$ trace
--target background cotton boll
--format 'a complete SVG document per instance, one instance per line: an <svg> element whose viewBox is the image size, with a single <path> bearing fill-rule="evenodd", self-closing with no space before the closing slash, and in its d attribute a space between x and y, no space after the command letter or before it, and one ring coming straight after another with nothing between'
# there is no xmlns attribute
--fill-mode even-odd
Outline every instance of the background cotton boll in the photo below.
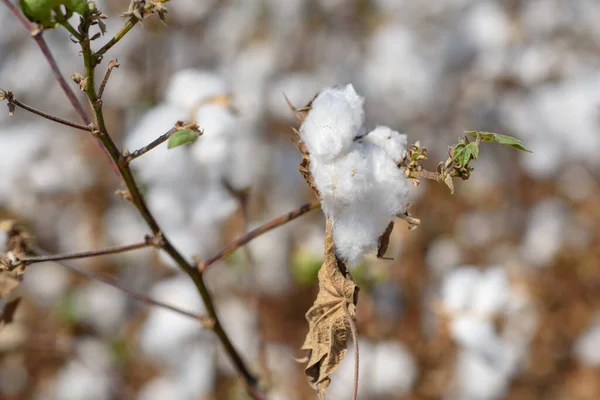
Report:
<svg viewBox="0 0 600 400"><path fill-rule="evenodd" d="M236 130L240 130L245 129L239 124L239 120L226 108L217 104L207 104L200 107L195 114L196 122L203 133L192 147L192 155L198 164L212 167L216 167L223 163L227 158L231 139L236 135Z"/></svg>
<svg viewBox="0 0 600 400"><path fill-rule="evenodd" d="M475 267L462 267L457 269L450 271L448 275L443 281L441 289L441 296L443 304L446 310L451 313L457 313L465 310L470 304L472 300L473 291L481 276L480 272Z"/></svg>
<svg viewBox="0 0 600 400"><path fill-rule="evenodd" d="M510 287L505 268L499 267L493 267L481 273L479 281L474 289L472 304L472 310L478 315L491 315L500 312L507 303L510 291Z"/></svg>
<svg viewBox="0 0 600 400"><path fill-rule="evenodd" d="M250 188L260 184L264 177L267 173L270 162L270 149L262 138L256 136L251 132L245 130L241 130L236 137L232 138L231 145L228 152L228 159L223 172L223 177L232 188L239 190Z"/></svg>
<svg viewBox="0 0 600 400"><path fill-rule="evenodd" d="M173 75L166 90L165 100L168 104L190 111L199 106L202 101L210 97L221 94L225 94L227 90L223 79L214 73L192 69L185 69L177 72Z"/></svg>
<svg viewBox="0 0 600 400"><path fill-rule="evenodd" d="M508 381L506 375L499 369L491 363L487 362L483 357L476 353L471 351L463 351L459 354L455 369L455 379L457 394L457 398L468 400L494 400L504 398L504 394L507 388Z"/></svg>
<svg viewBox="0 0 600 400"><path fill-rule="evenodd" d="M204 238L196 234L191 226L183 226L179 227L175 227L168 229L164 229L165 233L174 244L176 248L185 258L190 259L192 256L197 254L202 255L205 248ZM160 259L163 264L175 270L180 270L178 264L164 251L160 251L158 254Z"/></svg>
<svg viewBox="0 0 600 400"><path fill-rule="evenodd" d="M65 292L71 280L69 273L64 267L54 263L47 262L30 266L24 275L23 284L29 295L34 301L43 306L50 306L60 298Z"/></svg>
<svg viewBox="0 0 600 400"><path fill-rule="evenodd" d="M574 345L573 350L578 360L586 365L595 366L600 366L600 318L596 318L577 339Z"/></svg>
<svg viewBox="0 0 600 400"><path fill-rule="evenodd" d="M372 360L371 379L371 386L375 394L379 396L397 396L409 392L417 376L418 368L412 355L404 345L395 341L379 342L374 345Z"/></svg>
<svg viewBox="0 0 600 400"><path fill-rule="evenodd" d="M148 207L160 225L166 228L177 228L185 225L186 219L186 214L183 201L174 188L165 186L154 185L149 188L146 194L146 200Z"/></svg>
<svg viewBox="0 0 600 400"><path fill-rule="evenodd" d="M407 136L396 131L386 126L378 126L373 130L371 131L361 140L372 143L382 148L393 161L397 164L406 156L407 152L408 141Z"/></svg>
<svg viewBox="0 0 600 400"><path fill-rule="evenodd" d="M249 306L247 302L232 297L228 297L218 302L217 307L220 311L221 320L224 330L228 333L233 345L237 348L239 353L244 359L253 360L257 359L257 351L258 339L257 335L258 321L256 314ZM230 360L223 351L222 347L219 347L218 364L220 370L230 375L235 375L236 371Z"/></svg>
<svg viewBox="0 0 600 400"><path fill-rule="evenodd" d="M496 333L493 325L491 321L472 315L460 315L452 320L450 324L450 329L453 339L462 346L479 353L483 357L489 360L496 360L501 356L503 349L503 345Z"/></svg>
<svg viewBox="0 0 600 400"><path fill-rule="evenodd" d="M197 321L161 308L153 308L141 329L138 340L142 351L167 365L178 365L178 355L185 353L182 349L189 339L193 341L203 336L203 329ZM150 295L157 300L185 310L201 314L205 313L205 309L199 297L196 289L192 281L187 279L187 276L176 276L157 283L151 290Z"/></svg>
<svg viewBox="0 0 600 400"><path fill-rule="evenodd" d="M118 331L125 315L127 300L126 294L121 291L102 282L92 282L75 292L74 303L75 311L79 320L91 325L104 335L115 335Z"/></svg>
<svg viewBox="0 0 600 400"><path fill-rule="evenodd" d="M354 378L354 350L351 338L348 342L348 351L345 356L339 367L331 376L332 380L327 392L327 398L334 400L348 399L352 397L353 384ZM372 386L370 378L374 367L373 346L365 337L358 337L359 347L359 375L358 398L371 398L371 394Z"/></svg>
<svg viewBox="0 0 600 400"><path fill-rule="evenodd" d="M312 107L300 130L301 137L312 157L318 158L329 161L343 154L349 150L355 137L361 133L364 121L363 98L357 95L352 85L348 85L344 88L328 88L321 92L313 102Z"/></svg>
<svg viewBox="0 0 600 400"><path fill-rule="evenodd" d="M78 400L82 399L109 400L111 397L111 387L113 383L110 377L106 371L98 371L93 368L93 364L90 366L78 360L74 360L67 363L58 373L56 378L54 394L52 398L64 400Z"/></svg>

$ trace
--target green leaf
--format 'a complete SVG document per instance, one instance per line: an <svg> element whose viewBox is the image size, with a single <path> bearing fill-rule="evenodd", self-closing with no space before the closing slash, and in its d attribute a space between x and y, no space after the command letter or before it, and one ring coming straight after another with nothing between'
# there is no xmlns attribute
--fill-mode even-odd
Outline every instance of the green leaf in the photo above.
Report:
<svg viewBox="0 0 600 400"><path fill-rule="evenodd" d="M181 129L170 136L168 140L168 150L185 144L193 143L199 136L199 132L191 129Z"/></svg>
<svg viewBox="0 0 600 400"><path fill-rule="evenodd" d="M58 4L64 5L67 9L67 10L79 13L81 15L85 15L89 9L88 2L87 0L63 0L58 2L60 3Z"/></svg>
<svg viewBox="0 0 600 400"><path fill-rule="evenodd" d="M521 141L513 137L507 135L503 135L489 132L475 131L468 131L464 133L476 138L479 136L483 141L490 142L496 142L500 144L509 146L515 149L528 152L532 152L530 150L526 149L523 145Z"/></svg>
<svg viewBox="0 0 600 400"><path fill-rule="evenodd" d="M460 167L464 167L471 160L471 156L474 160L478 159L479 151L478 145L476 142L466 143L467 144L461 143L457 144L454 148L452 157L459 163Z"/></svg>

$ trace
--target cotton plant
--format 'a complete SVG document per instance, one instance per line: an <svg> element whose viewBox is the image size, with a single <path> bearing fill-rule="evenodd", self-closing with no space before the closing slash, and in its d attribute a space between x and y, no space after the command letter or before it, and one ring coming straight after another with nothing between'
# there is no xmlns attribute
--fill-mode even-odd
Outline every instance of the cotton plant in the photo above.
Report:
<svg viewBox="0 0 600 400"><path fill-rule="evenodd" d="M352 336L357 355L355 319L358 288L350 272L367 254L376 252L379 258L384 259L396 218L406 219L412 229L421 222L407 212L410 187L418 184L423 177L445 183L454 192L453 177L467 180L474 169L470 163L479 157L480 142L495 142L528 152L518 140L508 136L488 132L470 131L455 145L449 148L448 159L439 163L435 172L423 170L422 162L427 158L427 151L418 141L409 147L407 136L383 125L368 129L365 125L364 98L357 93L352 84L341 86L324 88L304 107L297 109L288 100L288 105L301 124L297 132L296 144L303 157L300 170L309 185L319 198L326 219L325 260L318 274L320 292L306 315L310 328L302 347L307 352L305 373L311 385L323 399L331 380L330 376L337 368L345 356L348 339Z"/></svg>

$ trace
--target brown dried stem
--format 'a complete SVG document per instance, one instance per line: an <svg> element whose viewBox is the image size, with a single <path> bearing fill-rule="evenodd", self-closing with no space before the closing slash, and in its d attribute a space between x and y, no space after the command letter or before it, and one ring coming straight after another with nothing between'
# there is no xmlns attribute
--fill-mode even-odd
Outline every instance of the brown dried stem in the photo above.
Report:
<svg viewBox="0 0 600 400"><path fill-rule="evenodd" d="M12 104L32 113L57 123L88 132L92 132L92 128L90 126L86 126L57 117L36 109L21 102L14 98L14 95L9 91L5 91L7 102L8 100L9 105Z"/></svg>
<svg viewBox="0 0 600 400"><path fill-rule="evenodd" d="M354 353L354 366L353 389L352 400L357 400L358 395L359 373L359 352L358 335L356 325L345 302L342 305L350 326L353 341Z"/></svg>
<svg viewBox="0 0 600 400"><path fill-rule="evenodd" d="M25 257L19 257L18 261L21 263L30 264L51 261L57 261L79 259L94 257L113 254L122 253L147 247L156 246L155 242L152 237L147 237L145 241L133 244L107 247L102 249L60 254L52 254L39 256Z"/></svg>
<svg viewBox="0 0 600 400"><path fill-rule="evenodd" d="M108 65L108 67L107 71L98 91L98 98L101 99L105 89L107 83L113 68L117 68L119 67L118 60L111 60Z"/></svg>
<svg viewBox="0 0 600 400"><path fill-rule="evenodd" d="M192 318L198 321L206 328L212 328L213 323L209 317L189 312L156 300L148 296L122 286L118 281L113 278L87 271L71 263L65 262L63 258L56 258L61 255L53 255L36 246L28 245L28 249L30 253L34 254L36 259L40 259L44 258L48 261L53 261L60 265L65 267L89 279L99 281L116 288L131 297L144 303L166 309L187 317Z"/></svg>
<svg viewBox="0 0 600 400"><path fill-rule="evenodd" d="M301 216L310 211L320 207L320 203L319 199L303 205L297 209L290 212L260 226L249 232L242 237L231 243L208 260L204 262L199 263L197 267L201 271L205 271L210 266L219 260L227 256L257 237L275 228L285 224Z"/></svg>

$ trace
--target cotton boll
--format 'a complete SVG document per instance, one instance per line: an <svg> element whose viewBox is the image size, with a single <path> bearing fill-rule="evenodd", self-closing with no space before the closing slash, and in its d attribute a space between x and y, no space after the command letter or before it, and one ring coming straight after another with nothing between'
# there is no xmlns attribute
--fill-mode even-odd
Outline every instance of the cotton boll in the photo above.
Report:
<svg viewBox="0 0 600 400"><path fill-rule="evenodd" d="M181 399L176 380L170 376L159 376L146 383L139 391L137 396L137 400L153 400L176 399Z"/></svg>
<svg viewBox="0 0 600 400"><path fill-rule="evenodd" d="M85 364L77 360L69 362L61 368L56 377L55 389L53 398L64 400L78 400L82 399L109 400L111 397L111 387L113 383L107 372L100 372L90 368L90 365Z"/></svg>
<svg viewBox="0 0 600 400"><path fill-rule="evenodd" d="M491 321L470 315L461 315L451 321L450 329L453 339L462 346L479 353L489 360L497 360L501 357L503 349L502 343L496 333L493 325Z"/></svg>
<svg viewBox="0 0 600 400"><path fill-rule="evenodd" d="M372 376L370 385L377 396L398 396L409 392L417 376L417 366L412 355L404 345L398 342L390 341L378 343L374 346L374 353L372 357Z"/></svg>
<svg viewBox="0 0 600 400"><path fill-rule="evenodd" d="M66 291L71 279L68 270L57 264L48 262L44 263L35 264L29 267L24 275L23 285L27 291L37 304L47 307L51 305L61 297Z"/></svg>
<svg viewBox="0 0 600 400"><path fill-rule="evenodd" d="M203 134L193 145L191 154L198 165L208 168L217 169L220 173L229 154L232 138L237 129L242 129L238 125L238 121L234 115L227 109L217 104L207 104L199 108L196 114L196 121Z"/></svg>
<svg viewBox="0 0 600 400"><path fill-rule="evenodd" d="M166 227L178 228L184 225L186 221L186 215L183 202L180 196L171 188L164 186L151 186L146 195L146 200L148 207L161 226Z"/></svg>
<svg viewBox="0 0 600 400"><path fill-rule="evenodd" d="M481 274L475 267L463 267L452 271L449 274L442 283L441 292L442 301L445 308L449 313L457 313L465 310L470 305L472 298L474 289L479 281Z"/></svg>
<svg viewBox="0 0 600 400"><path fill-rule="evenodd" d="M551 262L563 243L564 239L565 226L567 222L567 211L564 204L560 201L555 199L550 199L537 204L532 211L528 219L528 227L523 241L522 250L525 259L533 265L537 267L542 267Z"/></svg>
<svg viewBox="0 0 600 400"><path fill-rule="evenodd" d="M507 388L508 381L505 374L478 354L471 351L462 351L458 358L455 370L455 377L457 389L457 398L468 400L494 400L503 398Z"/></svg>
<svg viewBox="0 0 600 400"><path fill-rule="evenodd" d="M226 93L226 89L224 81L214 73L192 69L185 69L179 71L173 75L166 90L165 99L168 104L190 111L196 106L198 106L201 101L213 96Z"/></svg>
<svg viewBox="0 0 600 400"><path fill-rule="evenodd" d="M407 136L391 129L386 126L378 126L373 130L371 131L361 140L372 143L382 148L393 161L397 164L406 156L408 143Z"/></svg>
<svg viewBox="0 0 600 400"><path fill-rule="evenodd" d="M300 134L311 156L327 161L330 161L349 150L355 137L361 134L364 121L363 98L356 93L352 85L349 84L343 88L328 88L321 92L313 102L312 107L300 130Z"/></svg>
<svg viewBox="0 0 600 400"><path fill-rule="evenodd" d="M181 354L188 340L196 340L203 335L203 330L198 321L172 312L173 311L157 308L153 308L141 329L139 339L139 343L143 352L168 365L176 364L178 363L174 354ZM205 310L196 288L191 280L186 276L178 276L158 282L152 289L150 295L157 300L182 309L203 314Z"/></svg>
<svg viewBox="0 0 600 400"><path fill-rule="evenodd" d="M477 285L474 289L472 304L472 309L476 314L488 316L501 311L507 303L510 292L510 286L505 269L498 267L488 269L481 274L481 277Z"/></svg>
<svg viewBox="0 0 600 400"><path fill-rule="evenodd" d="M229 333L232 343L238 350L244 359L256 360L258 341L257 333L258 331L258 321L256 313L250 308L247 303L232 297L228 297L219 301L217 307L220 311L222 325L224 330ZM220 348L219 351L219 368L229 375L237 374L230 360Z"/></svg>
<svg viewBox="0 0 600 400"><path fill-rule="evenodd" d="M111 335L117 333L125 315L125 308L127 304L127 297L123 292L102 282L92 282L81 288L75 293L75 300L74 302L76 313L79 319L93 326L105 335Z"/></svg>
<svg viewBox="0 0 600 400"><path fill-rule="evenodd" d="M597 319L576 339L573 350L577 359L583 364L591 366L600 366L600 320Z"/></svg>

